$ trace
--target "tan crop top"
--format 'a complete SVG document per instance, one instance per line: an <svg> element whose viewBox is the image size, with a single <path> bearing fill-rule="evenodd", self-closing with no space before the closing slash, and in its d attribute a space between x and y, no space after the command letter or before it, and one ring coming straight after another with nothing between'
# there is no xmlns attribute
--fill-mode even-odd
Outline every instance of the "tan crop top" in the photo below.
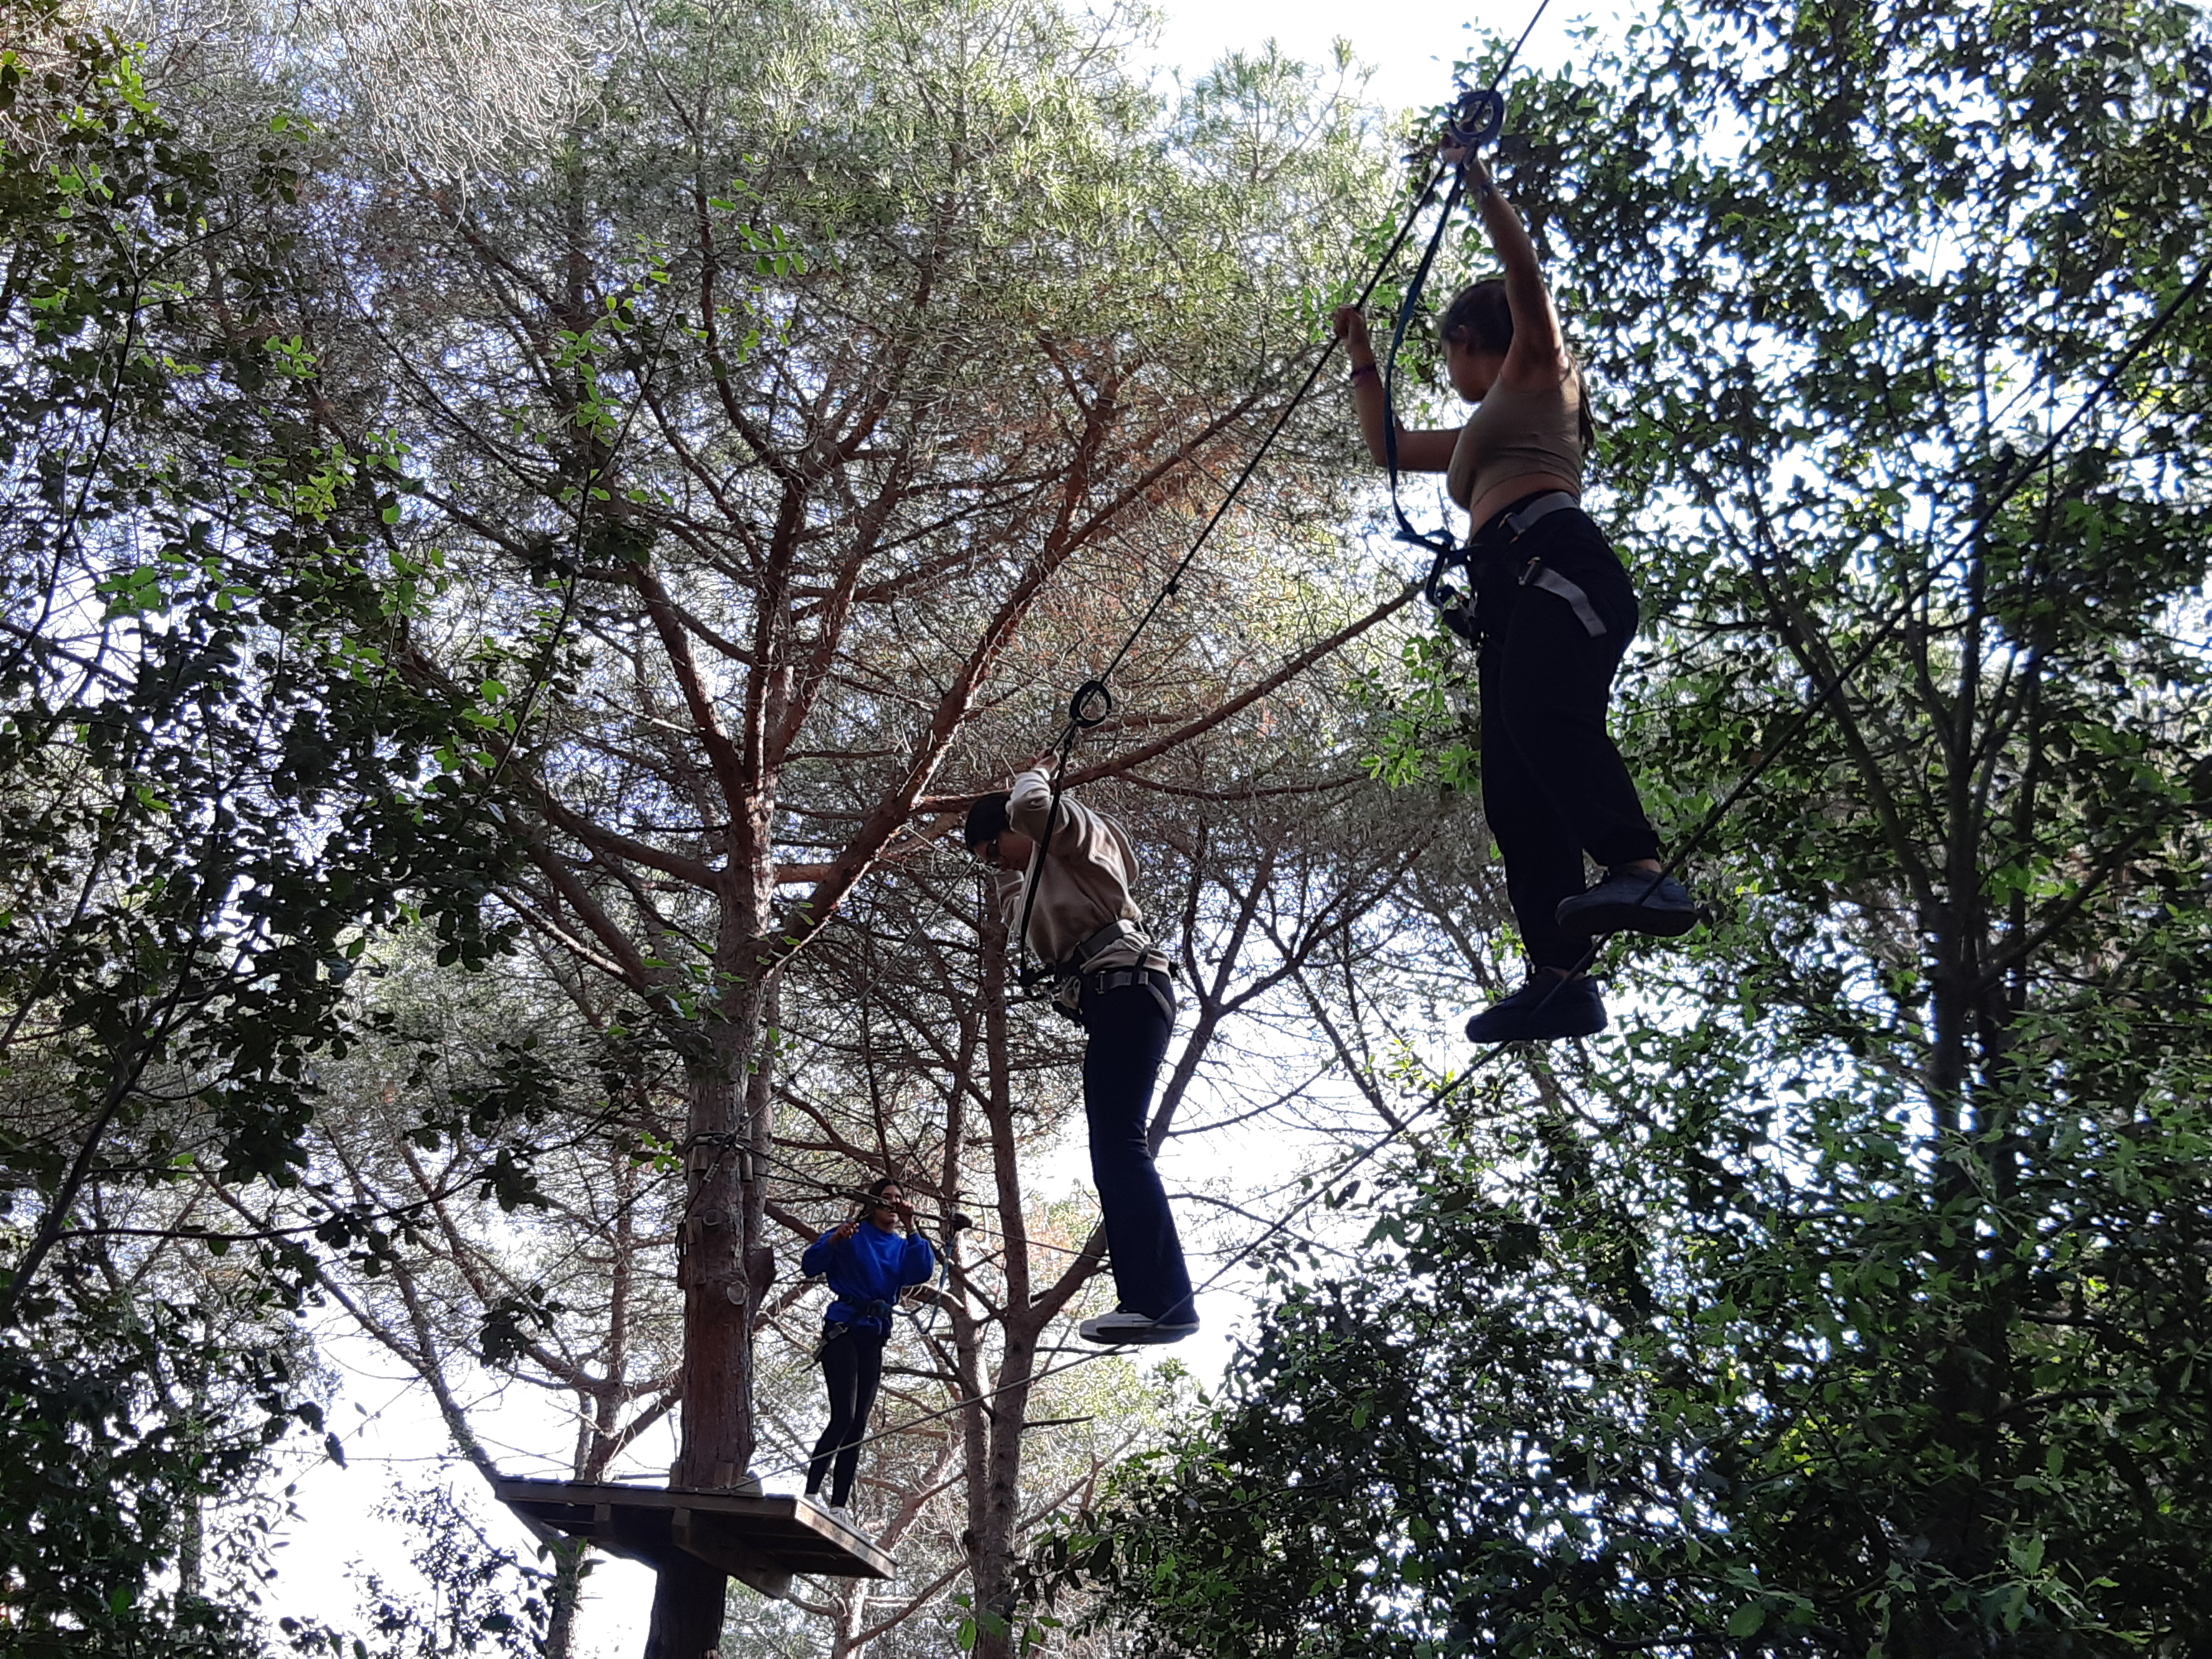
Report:
<svg viewBox="0 0 2212 1659"><path fill-rule="evenodd" d="M1522 477L1546 473L1568 481L1579 495L1583 478L1583 457L1578 412L1583 391L1578 374L1558 386L1534 392L1511 390L1496 382L1464 425L1455 443L1446 476L1449 495L1462 508L1469 508L1492 487Z"/></svg>

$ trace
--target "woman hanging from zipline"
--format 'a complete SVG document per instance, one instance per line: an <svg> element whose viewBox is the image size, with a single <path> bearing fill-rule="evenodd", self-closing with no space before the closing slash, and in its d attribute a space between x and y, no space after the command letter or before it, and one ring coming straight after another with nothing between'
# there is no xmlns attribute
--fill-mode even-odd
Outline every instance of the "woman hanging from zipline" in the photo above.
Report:
<svg viewBox="0 0 2212 1659"><path fill-rule="evenodd" d="M1592 935L1624 930L1674 938L1696 925L1694 903L1659 861L1660 843L1605 722L1612 680L1638 621L1638 605L1626 569L1578 501L1594 435L1581 375L1566 346L1528 232L1475 154L1462 160L1504 276L1479 281L1453 299L1440 324L1451 386L1477 408L1462 428L1395 432L1399 470L1445 474L1452 499L1471 514L1468 563L1476 595L1483 810L1505 866L1508 892L1532 969L1526 985L1470 1019L1467 1035L1478 1042L1577 1037L1605 1029L1606 1007L1586 973ZM1350 306L1334 313L1336 334L1346 343L1358 421L1374 460L1388 465L1386 427L1393 419L1364 316ZM1584 851L1607 872L1585 891Z"/></svg>

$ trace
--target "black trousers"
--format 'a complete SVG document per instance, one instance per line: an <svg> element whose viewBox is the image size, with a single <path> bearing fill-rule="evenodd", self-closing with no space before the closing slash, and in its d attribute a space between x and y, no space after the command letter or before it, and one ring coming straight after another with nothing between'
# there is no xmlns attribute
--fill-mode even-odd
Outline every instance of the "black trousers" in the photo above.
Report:
<svg viewBox="0 0 2212 1659"><path fill-rule="evenodd" d="M1170 1039L1173 1018L1151 989L1140 984L1095 992L1087 982L1081 995L1080 1015L1089 1035L1082 1066L1092 1170L1107 1231L1112 1271L1121 1306L1151 1317L1179 1322L1191 1316L1192 1289L1171 1211L1147 1142L1148 1122L1157 1075Z"/></svg>
<svg viewBox="0 0 2212 1659"><path fill-rule="evenodd" d="M877 1394L888 1332L852 1325L823 1346L820 1357L827 1387L830 1420L815 1447L806 1475L805 1492L817 1494L835 1466L830 1501L835 1504L848 1504L856 1475L860 1447Z"/></svg>
<svg viewBox="0 0 2212 1659"><path fill-rule="evenodd" d="M1589 948L1589 937L1561 930L1553 919L1558 904L1585 887L1583 854L1607 866L1657 856L1660 845L1623 759L1606 729L1612 680L1639 620L1638 603L1628 575L1597 526L1577 508L1553 513L1514 539L1498 515L1476 533L1473 554L1483 637L1480 651L1482 799L1486 818L1505 866L1509 895L1528 957L1537 967L1571 968ZM1607 631L1594 637L1565 596L1519 581L1534 557L1582 588Z"/></svg>

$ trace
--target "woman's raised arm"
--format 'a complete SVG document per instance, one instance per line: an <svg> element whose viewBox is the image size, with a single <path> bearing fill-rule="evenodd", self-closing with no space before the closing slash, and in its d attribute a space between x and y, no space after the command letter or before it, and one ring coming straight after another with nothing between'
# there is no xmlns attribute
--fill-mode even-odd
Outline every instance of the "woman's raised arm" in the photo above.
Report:
<svg viewBox="0 0 2212 1659"><path fill-rule="evenodd" d="M1357 307L1343 307L1333 314L1336 337L1344 341L1352 368L1352 384L1355 411L1372 460L1378 465L1388 465L1385 441L1386 422L1389 420L1382 381L1366 321ZM1401 471L1440 473L1448 471L1458 430L1409 430L1400 427L1397 438L1398 464Z"/></svg>
<svg viewBox="0 0 2212 1659"><path fill-rule="evenodd" d="M1513 322L1513 339L1499 375L1504 384L1516 391L1538 391L1564 384L1573 371L1557 315L1540 269L1535 248L1516 210L1497 187L1479 154L1468 154L1464 160L1485 227L1504 270L1506 295ZM1454 151L1445 149L1445 159L1455 159Z"/></svg>

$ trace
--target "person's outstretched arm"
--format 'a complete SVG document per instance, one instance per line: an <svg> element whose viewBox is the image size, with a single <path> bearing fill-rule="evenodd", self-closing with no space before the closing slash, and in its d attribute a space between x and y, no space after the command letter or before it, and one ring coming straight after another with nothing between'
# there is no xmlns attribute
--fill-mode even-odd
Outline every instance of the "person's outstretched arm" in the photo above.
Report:
<svg viewBox="0 0 2212 1659"><path fill-rule="evenodd" d="M1051 853L1057 857L1070 856L1096 833L1093 815L1069 793L1062 793L1056 820L1052 811L1051 756L1048 754L1030 768L1016 775L1010 786L1008 817L1011 826L1034 842L1042 840L1048 821L1054 821Z"/></svg>
<svg viewBox="0 0 2212 1659"><path fill-rule="evenodd" d="M803 1253L800 1264L802 1277L810 1278L825 1275L833 1263L837 1242L851 1235L848 1226L825 1231Z"/></svg>
<svg viewBox="0 0 2212 1659"><path fill-rule="evenodd" d="M1352 372L1352 386L1355 414L1372 460L1379 466L1389 464L1384 435L1389 420L1380 370L1365 319L1357 307L1339 307L1333 318L1336 337L1344 341ZM1412 429L1398 428L1398 466L1402 472L1443 472L1448 471L1458 430Z"/></svg>
<svg viewBox="0 0 2212 1659"><path fill-rule="evenodd" d="M1501 381L1512 390L1534 392L1563 385L1573 371L1553 301L1543 279L1534 244L1516 210L1496 185L1479 154L1467 155L1465 162L1485 228L1504 270L1506 296L1513 323L1513 338L1500 372Z"/></svg>

